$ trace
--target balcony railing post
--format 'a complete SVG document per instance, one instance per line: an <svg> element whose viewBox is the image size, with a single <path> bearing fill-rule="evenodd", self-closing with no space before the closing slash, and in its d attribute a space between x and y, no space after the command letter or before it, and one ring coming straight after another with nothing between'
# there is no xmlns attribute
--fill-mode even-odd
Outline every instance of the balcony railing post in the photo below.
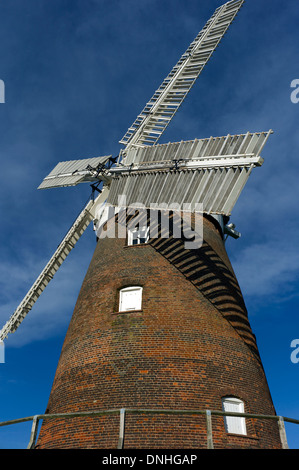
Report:
<svg viewBox="0 0 299 470"><path fill-rule="evenodd" d="M120 427L119 432L118 449L122 449L124 444L124 435L125 417L125 409L123 408L121 409L120 410Z"/></svg>
<svg viewBox="0 0 299 470"><path fill-rule="evenodd" d="M30 439L27 449L34 449L37 435L38 425L39 420L38 415L37 415L33 417Z"/></svg>
<svg viewBox="0 0 299 470"><path fill-rule="evenodd" d="M214 449L212 433L212 425L211 412L210 410L206 410L206 415L207 433L207 448L210 449Z"/></svg>
<svg viewBox="0 0 299 470"><path fill-rule="evenodd" d="M287 441L286 431L285 429L284 418L281 416L280 415L278 422L280 437L281 442L282 446L282 449L289 449L289 447Z"/></svg>

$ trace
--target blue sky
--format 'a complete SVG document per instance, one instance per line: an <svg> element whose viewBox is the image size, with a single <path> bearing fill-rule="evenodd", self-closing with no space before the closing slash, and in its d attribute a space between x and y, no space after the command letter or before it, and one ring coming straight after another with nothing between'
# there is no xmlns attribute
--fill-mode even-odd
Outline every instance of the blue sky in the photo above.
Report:
<svg viewBox="0 0 299 470"><path fill-rule="evenodd" d="M90 195L89 185L37 192L39 183L59 161L111 154L116 156L120 148L118 142L162 81L222 0L50 0L8 0L0 3L0 78L5 84L5 104L0 104L1 159L0 211L1 219L0 242L0 327L6 322L43 268ZM227 241L227 249L241 286L266 373L277 414L299 419L298 386L299 365L291 362L291 342L299 336L299 256L298 243L299 221L299 105L291 102L291 81L298 78L299 7L297 0L247 0L236 19L160 142L176 141L240 133L275 130L263 151L264 165L253 172L235 208L231 219L242 234L242 239ZM18 330L7 338L5 345L5 364L0 364L0 421L38 414L45 411L61 348L78 293L95 246L94 234L90 226ZM24 448L28 444L30 424L0 428L0 448ZM299 448L299 425L287 425L289 447Z"/></svg>

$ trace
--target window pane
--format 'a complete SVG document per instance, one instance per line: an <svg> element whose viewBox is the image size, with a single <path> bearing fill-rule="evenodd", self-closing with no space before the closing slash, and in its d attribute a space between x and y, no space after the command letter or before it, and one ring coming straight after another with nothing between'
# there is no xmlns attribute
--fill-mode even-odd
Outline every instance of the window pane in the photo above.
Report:
<svg viewBox="0 0 299 470"><path fill-rule="evenodd" d="M124 289L120 291L120 300L119 311L137 310L141 310L142 300L142 288L140 287L130 287Z"/></svg>
<svg viewBox="0 0 299 470"><path fill-rule="evenodd" d="M246 427L245 418L239 417L230 416L226 416L224 419L226 431L229 433L241 434L246 435ZM228 412L231 411L231 412L244 413L244 404L242 401L232 397L233 398L227 398L223 399L223 410Z"/></svg>
<svg viewBox="0 0 299 470"><path fill-rule="evenodd" d="M149 235L149 228L147 227L143 227L139 229L136 229L128 230L128 245L135 245L143 243L147 243L149 238L148 233Z"/></svg>

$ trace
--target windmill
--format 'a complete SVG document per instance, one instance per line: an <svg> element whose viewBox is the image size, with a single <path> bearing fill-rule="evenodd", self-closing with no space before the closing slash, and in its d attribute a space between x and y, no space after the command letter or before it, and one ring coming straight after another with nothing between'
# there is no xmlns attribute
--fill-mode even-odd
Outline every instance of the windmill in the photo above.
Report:
<svg viewBox="0 0 299 470"><path fill-rule="evenodd" d="M173 118L242 6L245 0L231 0L218 8L159 87L120 141L123 147L116 158L110 155L58 163L40 184L39 189L55 188L87 183L91 184L92 196L25 297L0 332L1 341L18 328L83 233L92 221L99 237L105 224L109 224L108 207L119 208L119 195L125 196L125 206L133 206L137 203L148 210L153 203L158 207L176 202L180 208L186 203L192 214L196 213L199 204L209 232L215 227L223 236L240 237L233 224L228 224L231 213L253 169L263 164L261 153L272 131L213 137L163 144L158 144L159 139ZM240 306L236 306L234 311L216 306L238 336L260 364L255 339L244 313L242 299L238 292L237 296ZM194 277L173 260L171 269L176 268L180 275L194 283ZM131 243L143 246L147 236L139 231ZM115 361L112 365L119 376L125 376L126 370ZM189 249L188 256L184 254L188 266L198 263ZM221 299L207 293L206 297L214 308ZM136 293L130 286L126 300L129 304L127 311L131 312L130 301ZM232 277L231 273L223 267L222 279L225 286L225 277ZM271 399L267 396L265 401L269 409L273 412ZM210 266L209 250L202 254ZM151 245L158 252L162 249L158 242ZM269 393L262 377L265 396ZM236 303L233 294L229 299L230 304ZM178 241L176 250L183 250ZM64 388L59 371L60 387ZM234 280L230 280L231 285L236 284ZM171 243L168 252L173 249ZM83 333L76 333L83 338ZM41 439L47 442L48 437Z"/></svg>
<svg viewBox="0 0 299 470"><path fill-rule="evenodd" d="M104 202L117 205L118 194L126 194L128 204L135 202L134 193L138 192L138 202L147 204L149 200L159 203L168 203L165 197L168 184L175 185L177 193L171 196L177 203L183 203L185 183L182 177L184 170L192 170L192 179L189 190L192 195L191 204L206 201L203 211L218 216L229 216L253 168L262 165L261 151L272 131L239 135L230 135L157 146L158 141L181 105L243 4L244 0L229 2L218 8L166 78L120 141L124 146L116 160L112 155L58 163L40 185L38 189L43 189L73 186L85 182L92 182L93 192L101 192L96 198L92 198L76 219L53 255L13 314L0 331L0 341L4 340L9 334L15 332L29 312L47 285L91 222L96 219L96 215ZM156 186L152 184L161 169L167 169L176 162L180 171L173 176L169 171L164 180L164 185L159 195L159 200L153 198ZM152 188L152 192L144 193L141 198L140 192L145 174ZM214 187L219 188L217 193L224 195L222 199L215 197ZM227 233L235 235L233 228L226 226ZM120 162L115 168L110 165L116 162ZM207 183L208 179L213 180L212 186ZM99 183L103 183L103 188L99 190ZM183 154L184 160L178 161Z"/></svg>

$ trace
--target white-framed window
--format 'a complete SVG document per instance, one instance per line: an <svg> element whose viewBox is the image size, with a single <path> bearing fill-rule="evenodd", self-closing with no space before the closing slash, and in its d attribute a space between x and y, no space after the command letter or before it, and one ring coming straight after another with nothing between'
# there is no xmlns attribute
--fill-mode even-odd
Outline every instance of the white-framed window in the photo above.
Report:
<svg viewBox="0 0 299 470"><path fill-rule="evenodd" d="M130 246L137 245L145 243L147 243L149 239L149 227L145 226L141 227L132 229L128 229L128 245Z"/></svg>
<svg viewBox="0 0 299 470"><path fill-rule="evenodd" d="M247 435L245 418L241 417L233 416L224 416L224 420L226 432L229 433ZM223 411L227 412L231 412L244 413L244 402L234 397L226 397L222 399L222 403Z"/></svg>
<svg viewBox="0 0 299 470"><path fill-rule="evenodd" d="M131 286L120 290L119 297L119 311L141 310L142 304L142 287L138 286Z"/></svg>

